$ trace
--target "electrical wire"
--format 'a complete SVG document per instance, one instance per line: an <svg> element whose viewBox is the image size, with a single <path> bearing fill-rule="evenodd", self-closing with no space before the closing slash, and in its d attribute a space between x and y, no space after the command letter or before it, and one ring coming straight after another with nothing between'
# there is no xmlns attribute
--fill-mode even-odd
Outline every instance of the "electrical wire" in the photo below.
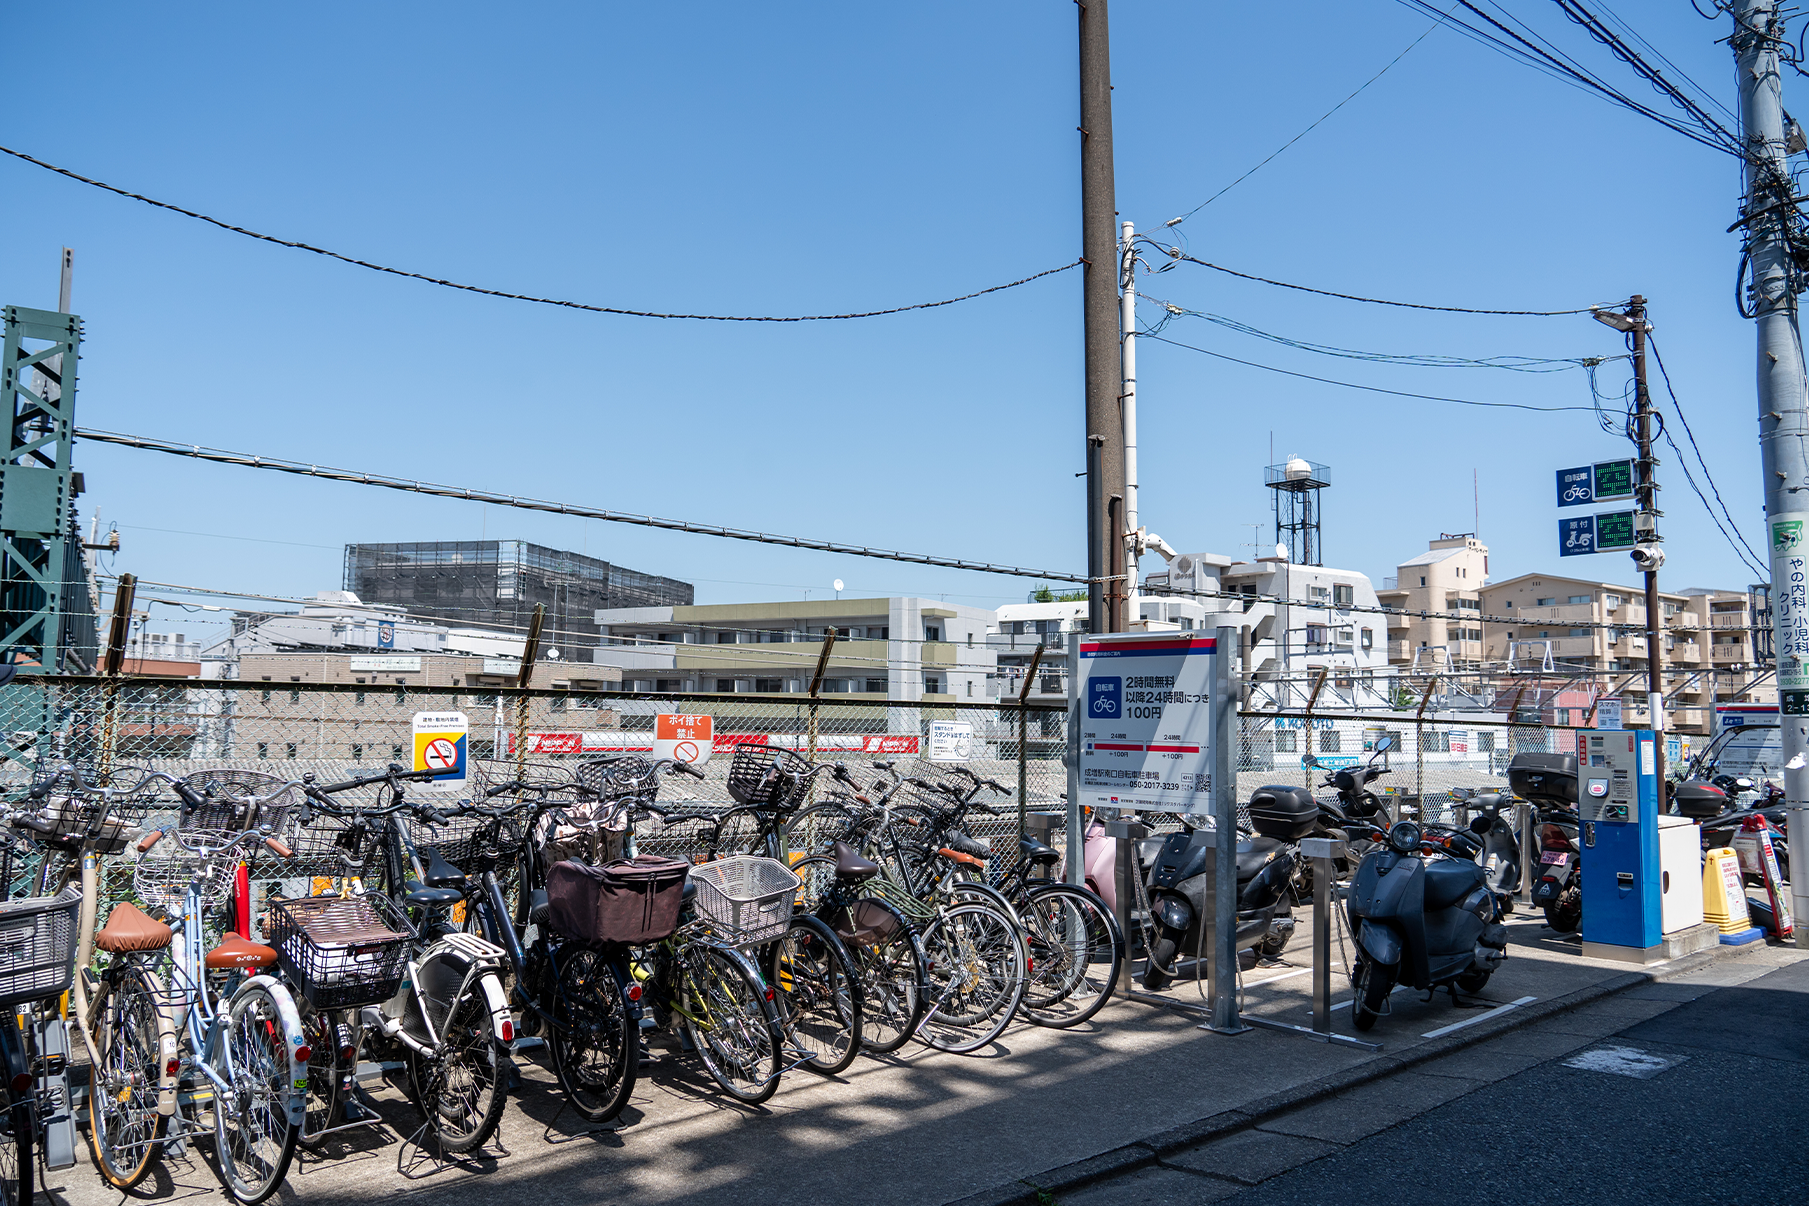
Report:
<svg viewBox="0 0 1809 1206"><path fill-rule="evenodd" d="M1441 16L1412 42L1365 82L1272 153L1189 211L1163 224L1167 229L1176 227L1230 191L1285 152L1376 82L1439 27L1445 19Z"/></svg>
<svg viewBox="0 0 1809 1206"><path fill-rule="evenodd" d="M1762 576L1768 575L1769 570L1759 568L1765 561L1745 538L1714 482L1709 468L1685 416L1659 351L1657 341L1648 334L1648 341L1652 349L1654 360L1659 369L1674 411L1696 456L1697 461L1721 511L1733 533L1751 559L1743 558L1747 564ZM1682 452L1678 450L1681 465ZM1714 517L1714 512L1712 508L1709 513ZM1666 439L1670 440L1667 428ZM1708 502L1704 499L1705 508Z"/></svg>
<svg viewBox="0 0 1809 1206"><path fill-rule="evenodd" d="M1742 152L1740 139L1699 106L1646 61L1577 0L1554 0L1567 17L1587 31L1644 79L1657 91L1671 100L1700 125Z"/></svg>
<svg viewBox="0 0 1809 1206"><path fill-rule="evenodd" d="M1081 259L1013 281L942 300L858 312L783 316L731 315L648 311L563 300L482 287L379 264L302 242L265 234L94 179L2 145L0 152L73 180L131 199L182 215L249 238L297 250L306 251L361 268L475 294L589 312L645 318L699 321L785 323L861 319L943 307L1021 286L1044 277L1067 271L1085 262Z"/></svg>
<svg viewBox="0 0 1809 1206"><path fill-rule="evenodd" d="M1290 283L1242 272L1200 259L1184 252L1179 248L1142 236L1137 236L1177 261L1191 263L1245 280L1277 287L1339 299L1416 310L1489 316L1552 317L1589 314L1599 307L1591 306L1551 311L1512 310L1449 306L1399 301L1349 294Z"/></svg>
<svg viewBox="0 0 1809 1206"><path fill-rule="evenodd" d="M1242 365L1303 379L1343 387L1413 399L1459 404L1473 407L1513 409L1540 412L1591 412L1594 408L1581 406L1539 406L1530 404L1506 402L1491 402L1403 391L1327 378L1245 360L1174 340L1145 330L1140 335L1181 348Z"/></svg>

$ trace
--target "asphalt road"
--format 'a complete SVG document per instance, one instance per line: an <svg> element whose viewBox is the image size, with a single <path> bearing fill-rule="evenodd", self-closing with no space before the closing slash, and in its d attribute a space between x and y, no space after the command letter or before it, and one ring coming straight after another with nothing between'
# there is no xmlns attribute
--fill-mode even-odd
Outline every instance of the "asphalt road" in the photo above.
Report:
<svg viewBox="0 0 1809 1206"><path fill-rule="evenodd" d="M1809 1199L1809 1148L1800 1141L1804 1118L1809 1116L1809 962L1799 962L1747 982L1702 993L1677 985L1676 1006L1617 1029L1591 1024L1587 1008L1543 1041L1532 1031L1501 1039L1500 1057L1533 1059L1522 1071L1462 1090L1461 1069L1432 1066L1365 1087L1371 1100L1324 1103L1315 1119L1273 1124L1125 1177L1059 1196L1060 1206L1224 1202L1244 1206L1387 1202L1392 1206L1524 1206L1539 1202L1587 1202L1591 1206L1650 1206L1658 1202L1799 1203ZM1444 1102L1363 1137L1365 1110L1439 1092L1434 1082L1446 1075ZM1487 1059L1487 1043L1472 1054ZM1672 986L1654 988L1657 1000Z"/></svg>

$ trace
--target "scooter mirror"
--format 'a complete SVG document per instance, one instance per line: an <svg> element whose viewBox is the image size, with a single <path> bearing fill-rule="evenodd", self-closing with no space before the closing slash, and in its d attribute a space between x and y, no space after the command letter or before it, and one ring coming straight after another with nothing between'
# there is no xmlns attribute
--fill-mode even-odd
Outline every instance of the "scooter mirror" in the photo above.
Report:
<svg viewBox="0 0 1809 1206"><path fill-rule="evenodd" d="M1376 740L1373 747L1376 753L1385 753L1394 747L1395 741L1393 735L1384 735Z"/></svg>
<svg viewBox="0 0 1809 1206"><path fill-rule="evenodd" d="M1319 761L1315 755L1308 754L1302 756L1301 762L1304 767L1315 768L1319 766Z"/></svg>

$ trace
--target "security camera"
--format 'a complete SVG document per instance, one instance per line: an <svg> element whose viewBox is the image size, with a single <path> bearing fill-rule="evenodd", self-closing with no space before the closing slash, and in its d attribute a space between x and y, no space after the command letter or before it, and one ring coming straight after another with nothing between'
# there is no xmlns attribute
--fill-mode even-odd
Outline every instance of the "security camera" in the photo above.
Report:
<svg viewBox="0 0 1809 1206"><path fill-rule="evenodd" d="M1643 572L1654 572L1662 567L1665 557L1662 548L1654 545L1638 545L1629 553L1637 569Z"/></svg>

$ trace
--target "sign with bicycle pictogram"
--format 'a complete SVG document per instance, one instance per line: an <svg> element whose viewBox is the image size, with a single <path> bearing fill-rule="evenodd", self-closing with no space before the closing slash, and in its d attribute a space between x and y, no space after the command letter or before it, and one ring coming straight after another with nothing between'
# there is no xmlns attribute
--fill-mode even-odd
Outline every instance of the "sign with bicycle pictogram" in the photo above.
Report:
<svg viewBox="0 0 1809 1206"><path fill-rule="evenodd" d="M1078 803L1086 806L1149 809L1196 813L1209 812L1211 744L1208 698L1217 638L1179 632L1155 634L1116 634L1086 638L1080 645L1080 672L1077 683L1081 714Z"/></svg>
<svg viewBox="0 0 1809 1206"><path fill-rule="evenodd" d="M689 764L701 764L708 761L715 748L713 732L713 717L709 715L657 714L655 720L655 736L652 755L657 759L671 759Z"/></svg>
<svg viewBox="0 0 1809 1206"><path fill-rule="evenodd" d="M466 787L469 720L462 712L420 712L413 716L413 769L419 771L434 771L434 776L426 785L428 790L439 792L456 792Z"/></svg>
<svg viewBox="0 0 1809 1206"><path fill-rule="evenodd" d="M1562 507L1583 505L1631 497L1635 494L1633 462L1629 458L1564 469L1556 470L1557 505Z"/></svg>

